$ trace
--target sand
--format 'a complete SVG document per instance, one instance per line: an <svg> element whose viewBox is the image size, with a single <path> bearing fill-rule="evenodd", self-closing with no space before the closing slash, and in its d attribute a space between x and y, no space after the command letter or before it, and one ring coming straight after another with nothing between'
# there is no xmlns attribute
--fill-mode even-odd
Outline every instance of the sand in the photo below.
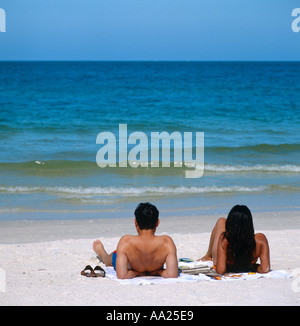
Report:
<svg viewBox="0 0 300 326"><path fill-rule="evenodd" d="M92 241L98 237L109 251L115 250L119 237L126 233L135 234L133 219L72 220L68 221L34 221L0 222L0 305L95 305L122 306L126 305L159 306L237 305L300 305L300 212L271 212L267 213L255 214L254 221L256 232L264 232L270 242L272 270L285 270L294 275L291 279L260 279L248 281L182 283L138 286L134 285L123 285L107 278L87 278L80 275L80 271L88 264L95 266L100 263L92 249ZM162 218L157 234L169 234L177 245L178 257L200 258L206 251L211 231L217 216L192 216L186 217Z"/></svg>

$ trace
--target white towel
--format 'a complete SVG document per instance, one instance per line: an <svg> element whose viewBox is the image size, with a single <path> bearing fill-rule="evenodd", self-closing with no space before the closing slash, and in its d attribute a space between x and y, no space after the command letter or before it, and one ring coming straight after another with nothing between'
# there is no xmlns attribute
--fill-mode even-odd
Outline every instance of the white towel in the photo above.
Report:
<svg viewBox="0 0 300 326"><path fill-rule="evenodd" d="M292 275L283 270L271 271L265 274L255 273L234 273L227 275L223 275L218 278L213 278L204 274L200 273L199 275L192 275L181 273L178 278L164 278L157 276L152 276L138 277L131 279L127 279L123 280L117 278L116 273L113 267L104 267L106 273L106 277L110 279L114 280L124 285L128 284L139 285L162 284L166 284L184 282L189 282L212 281L214 282L221 281L254 280L260 278L268 278L266 279L275 278L292 278Z"/></svg>
<svg viewBox="0 0 300 326"><path fill-rule="evenodd" d="M185 262L179 261L178 266L183 269L186 268L192 269L193 268L212 268L213 266L213 262L211 261L197 261Z"/></svg>
<svg viewBox="0 0 300 326"><path fill-rule="evenodd" d="M200 280L198 276L196 278L194 275L180 274L178 278L165 278L157 276L152 276L136 277L132 279L118 279L116 275L116 273L113 267L104 267L104 268L106 272L106 277L113 280L117 281L122 284L132 284L139 285L160 284L165 284L183 282L194 282Z"/></svg>

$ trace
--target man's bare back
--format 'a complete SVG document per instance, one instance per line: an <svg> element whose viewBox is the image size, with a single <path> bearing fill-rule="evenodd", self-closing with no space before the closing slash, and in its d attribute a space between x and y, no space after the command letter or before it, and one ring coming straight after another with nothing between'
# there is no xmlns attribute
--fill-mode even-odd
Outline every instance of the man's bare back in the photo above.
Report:
<svg viewBox="0 0 300 326"><path fill-rule="evenodd" d="M156 236L155 231L159 224L158 212L155 206L148 203L140 203L135 212L135 225L138 235L126 235L121 238L115 252L108 254L100 240L94 241L93 248L96 253L107 266L115 266L117 277L122 279L131 278L138 276L151 275L158 275L167 278L178 278L178 265L176 247L172 239L168 236ZM166 268L164 270L164 264L166 264Z"/></svg>
<svg viewBox="0 0 300 326"><path fill-rule="evenodd" d="M117 248L117 258L116 269L118 278L128 278L145 275L159 275L165 277L178 277L178 264L175 244L169 236L155 236L151 230L141 230L137 236L128 235L121 238ZM164 265L166 262L166 269L164 269Z"/></svg>

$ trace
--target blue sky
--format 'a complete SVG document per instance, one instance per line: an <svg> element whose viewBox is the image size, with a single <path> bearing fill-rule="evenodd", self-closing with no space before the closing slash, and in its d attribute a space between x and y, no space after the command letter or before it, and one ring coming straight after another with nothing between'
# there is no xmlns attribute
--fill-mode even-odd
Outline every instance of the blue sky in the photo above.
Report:
<svg viewBox="0 0 300 326"><path fill-rule="evenodd" d="M291 16L292 10L300 6L300 0L159 0L0 0L0 7L6 11L6 33L0 33L0 60L300 60L300 33L294 33L290 27L295 18Z"/></svg>

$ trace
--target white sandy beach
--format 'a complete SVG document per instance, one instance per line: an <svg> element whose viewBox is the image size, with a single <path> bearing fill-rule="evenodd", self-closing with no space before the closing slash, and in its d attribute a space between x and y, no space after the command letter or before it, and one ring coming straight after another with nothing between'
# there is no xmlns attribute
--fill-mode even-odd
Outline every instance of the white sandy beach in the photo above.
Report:
<svg viewBox="0 0 300 326"><path fill-rule="evenodd" d="M133 219L116 219L31 222L33 221L11 222L0 222L0 266L1 270L0 305L98 305L121 306L125 305L162 306L229 305L300 305L300 212L277 213L268 213L254 214L254 223L256 232L264 232L268 238L271 251L272 270L284 270L296 276L286 279L259 279L255 280L226 282L221 281L207 282L142 285L124 285L107 278L87 278L80 275L80 271L88 264L95 266L100 263L92 249L92 241L98 237L109 251L115 250L119 237L126 233L135 234ZM206 252L211 230L217 217L213 216L199 217L162 218L157 234L168 234L173 238L178 250L178 257L200 258Z"/></svg>

